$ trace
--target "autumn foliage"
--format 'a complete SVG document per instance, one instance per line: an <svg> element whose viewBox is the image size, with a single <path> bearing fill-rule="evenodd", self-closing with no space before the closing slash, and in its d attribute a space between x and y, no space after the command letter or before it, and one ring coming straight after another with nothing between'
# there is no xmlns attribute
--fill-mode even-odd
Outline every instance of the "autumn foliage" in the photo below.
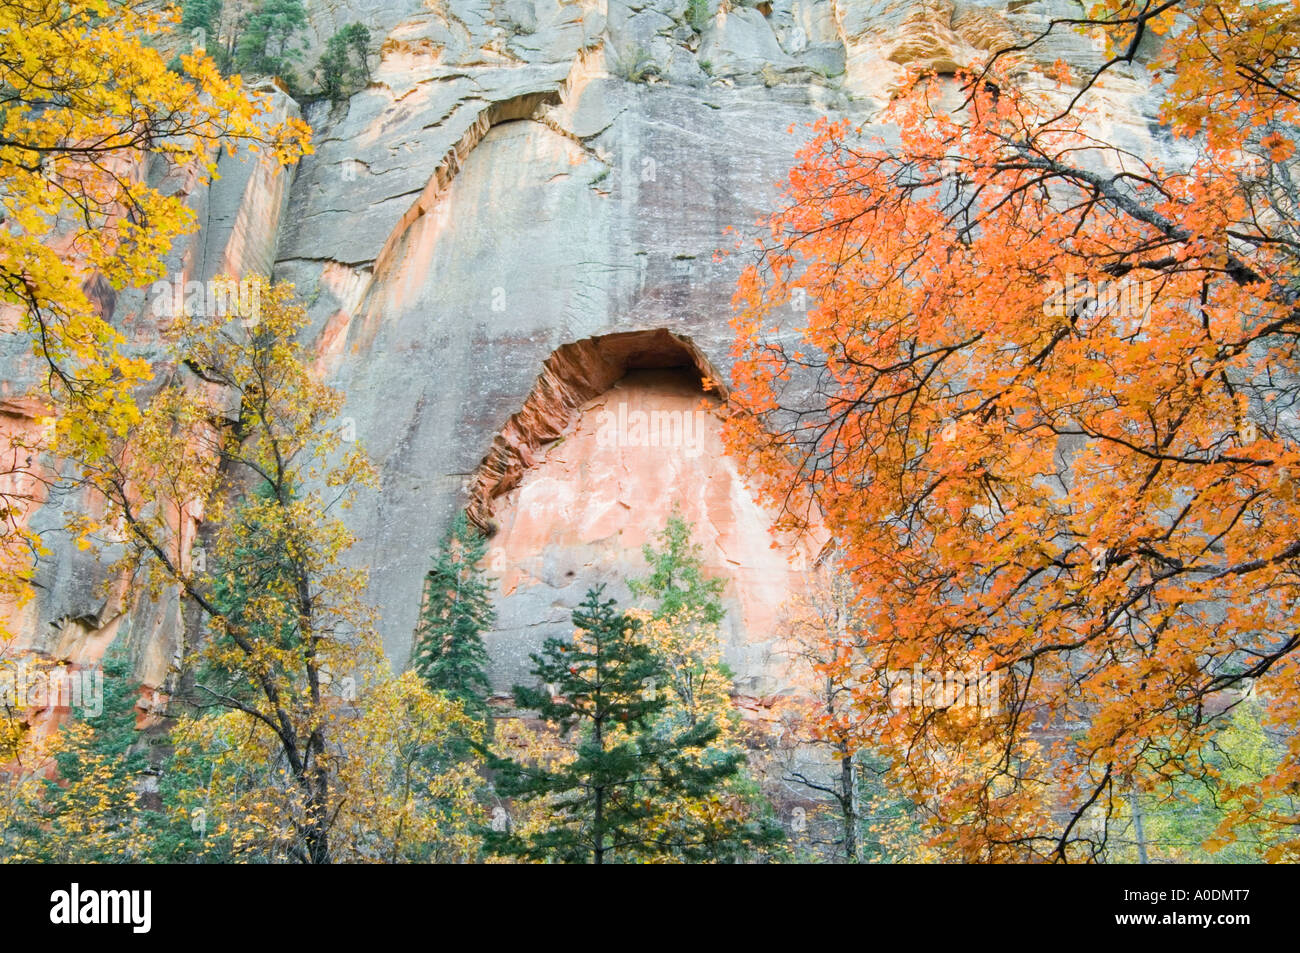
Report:
<svg viewBox="0 0 1300 953"><path fill-rule="evenodd" d="M1015 50L954 79L915 74L871 129L825 119L812 129L737 291L735 395L730 440L795 526L818 514L840 540L854 585L862 637L823 665L826 676L855 685L852 726L861 739L885 746L944 852L964 860L1099 859L1133 792L1164 797L1176 789L1228 808L1212 848L1249 823L1271 860L1297 857L1300 691L1295 650L1300 646L1300 433L1295 408L1300 395L1300 265L1294 180L1300 4L1105 2L1074 23L1106 38L1107 62L1079 76L1058 63L1050 82ZM1228 780L1211 753L1230 712L1253 690L1266 728L1287 747L1257 782ZM1118 69L1146 70L1164 97L1159 129L1117 133L1101 110L1100 84ZM999 679L995 712L952 703L898 704L898 672L978 672Z"/></svg>
<svg viewBox="0 0 1300 953"><path fill-rule="evenodd" d="M186 199L193 187L213 179L220 154L262 149L275 163L289 164L309 149L307 126L294 118L272 121L270 97L244 89L239 77L224 78L204 55L184 55L180 72L168 70L165 47L179 43L172 32L178 15L117 0L3 0L0 4L0 270L0 335L18 337L31 347L31 396L49 412L48 425L17 435L0 453L0 603L19 603L27 596L31 562L42 548L26 521L49 475L30 464L50 449L67 457L96 456L138 421L136 390L151 377L148 364L132 352L114 310L117 294L162 278L173 242L197 226ZM90 417L108 429L94 430Z"/></svg>

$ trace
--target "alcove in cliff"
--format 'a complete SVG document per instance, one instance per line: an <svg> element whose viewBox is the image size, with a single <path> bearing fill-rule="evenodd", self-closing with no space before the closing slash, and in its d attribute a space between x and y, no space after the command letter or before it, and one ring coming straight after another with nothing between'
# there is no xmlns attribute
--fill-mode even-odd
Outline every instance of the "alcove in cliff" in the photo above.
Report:
<svg viewBox="0 0 1300 953"><path fill-rule="evenodd" d="M674 507L692 524L708 571L728 581L723 595L728 615L721 634L725 659L738 674L737 687L743 694L764 695L780 689L785 659L775 657L783 605L803 581L812 564L807 542L773 549L770 529L774 514L754 500L734 460L723 452L718 396L703 391L704 379L716 380L715 372L693 342L662 329L606 335L565 345L552 353L527 401L498 434L471 485L470 512L475 521L492 532L487 567L497 582L498 625L487 641L497 688L530 679L528 657L548 635L566 635L571 628L570 612L592 585L608 583L607 595L623 600L628 596L624 580L647 572L641 547L661 532Z"/></svg>

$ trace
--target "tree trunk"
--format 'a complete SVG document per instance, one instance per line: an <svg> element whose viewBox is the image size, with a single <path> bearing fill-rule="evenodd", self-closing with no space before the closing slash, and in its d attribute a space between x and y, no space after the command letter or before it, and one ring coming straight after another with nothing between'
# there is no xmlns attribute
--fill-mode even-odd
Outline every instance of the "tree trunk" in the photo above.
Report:
<svg viewBox="0 0 1300 953"><path fill-rule="evenodd" d="M1133 813L1135 833L1138 855L1138 864L1149 864L1145 839L1143 817L1138 797L1136 791L1130 789L1129 796L1130 805Z"/></svg>
<svg viewBox="0 0 1300 953"><path fill-rule="evenodd" d="M844 822L845 854L850 864L859 862L857 831L856 826L858 822L856 795L856 774L852 756L841 757L841 781Z"/></svg>
<svg viewBox="0 0 1300 953"><path fill-rule="evenodd" d="M594 824L595 841L593 854L595 864L602 864L605 850L603 840L604 840L603 823L604 795L603 788L598 787L595 791Z"/></svg>

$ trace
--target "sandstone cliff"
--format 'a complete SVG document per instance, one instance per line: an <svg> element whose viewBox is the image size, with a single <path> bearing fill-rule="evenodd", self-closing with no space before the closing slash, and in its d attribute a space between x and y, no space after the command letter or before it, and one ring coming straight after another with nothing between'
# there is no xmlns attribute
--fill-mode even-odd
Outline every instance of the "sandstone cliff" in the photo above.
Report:
<svg viewBox="0 0 1300 953"><path fill-rule="evenodd" d="M729 580L726 654L747 694L779 690L781 669L770 652L782 600L816 558L816 543L771 549L768 514L754 502L733 462L722 456L700 378L726 379L731 295L740 261L713 258L728 226L749 226L775 199L806 124L828 113L870 122L911 64L951 71L1042 29L1048 19L1079 8L1066 0L773 0L756 4L695 0L316 0L308 3L314 48L343 23L364 21L374 37L370 85L339 107L318 101L305 110L317 148L292 175L275 175L254 160L227 161L211 190L180 181L203 226L173 258L182 279L259 270L294 283L309 308L319 372L347 394L346 422L381 467L384 485L350 515L391 659L402 666L409 652L428 557L458 507L496 529L489 560L499 584L500 623L490 642L499 687L526 675L528 655L546 635L561 633L585 587L639 569L639 548L677 502L697 525L710 567ZM162 686L185 635L181 606L98 596L108 558L79 552L52 534L53 555L40 566L37 597L19 622L27 645L78 662L95 658L112 637L130 634L144 680ZM1140 74L1108 72L1097 99L1107 136L1150 153L1153 105ZM699 428L670 446L600 438L601 413L650 413ZM33 372L10 336L4 344L0 428L29 427L39 412L22 399ZM107 303L141 352L156 359L154 298L143 289ZM1064 33L1035 54L1041 65L1060 57L1082 67L1100 56L1087 38ZM32 524L53 530L62 510L88 501L47 500Z"/></svg>

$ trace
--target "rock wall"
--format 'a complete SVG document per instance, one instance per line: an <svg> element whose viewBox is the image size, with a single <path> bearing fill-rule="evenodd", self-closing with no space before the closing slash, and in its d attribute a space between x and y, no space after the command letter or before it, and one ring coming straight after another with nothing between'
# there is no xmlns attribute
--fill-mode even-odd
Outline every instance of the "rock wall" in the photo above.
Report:
<svg viewBox="0 0 1300 953"><path fill-rule="evenodd" d="M766 651L781 595L795 585L809 554L768 548L765 521L707 426L708 450L600 445L595 414L621 401L643 411L683 412L704 398L692 373L727 378L730 300L740 260L713 256L730 226L748 227L773 203L807 124L828 113L870 122L912 64L952 70L1079 8L1066 0L775 0L754 4L715 0L308 0L314 44L352 20L366 22L375 40L371 84L338 107L319 101L305 109L317 146L290 181L251 163L223 164L223 180L192 198L206 225L176 259L186 276L270 268L308 303L318 371L347 394L345 413L382 471L383 492L366 496L349 518L361 541L353 556L372 571L368 597L380 608L385 646L398 666L409 654L427 561L455 510L468 504L482 523L492 520L502 622L491 641L499 686L524 673L528 651L568 626L567 612L588 584L639 568L637 549L677 501L699 523L710 563L729 578L728 657L753 692L781 683ZM31 644L67 653L124 623L145 646L140 667L157 685L182 636L177 607L102 606L91 594L104 566L63 546L41 568L39 597L24 623ZM1154 105L1140 75L1120 70L1108 74L1097 97L1104 134L1140 150L1152 149ZM1089 38L1065 32L1035 54L1043 65L1059 57L1084 68L1100 56ZM113 305L144 353L151 353L151 325L143 300L125 294ZM0 359L13 368L0 400L22 395L23 359L10 348ZM618 351L616 340L677 342L638 360Z"/></svg>
<svg viewBox="0 0 1300 953"><path fill-rule="evenodd" d="M624 579L647 574L642 548L663 530L665 517L674 510L693 524L709 574L728 581L722 597L728 613L721 630L724 661L738 674L736 689L747 696L769 696L785 687L778 642L783 605L817 558L816 541L787 541L776 547L769 529L774 515L753 499L733 459L723 453L715 400L705 398L693 368L633 369L580 407L571 424L523 471L518 486L500 499L492 522L497 531L487 556L488 568L499 581L500 611L496 630L487 642L498 690L528 677L528 651L537 651L537 637L570 628L569 615L591 585L606 583L608 596L628 597Z"/></svg>
<svg viewBox="0 0 1300 953"><path fill-rule="evenodd" d="M136 599L129 580L114 575L111 566L120 554L112 538L103 538L100 551L79 549L63 530L64 512L102 513L102 501L73 488L33 481L33 505L23 517L50 552L38 561L34 579L35 597L20 609L0 605L18 639L17 647L78 666L95 664L113 639L124 638L129 644L140 679L151 689L168 687L183 648L187 626L193 624L193 612L186 613L175 593L157 602ZM100 295L97 301L105 313L113 316L135 352L151 361L158 381L184 371L167 362L160 331L184 297L186 282L205 281L219 274L236 276L257 271L268 273L274 268L276 243L293 179L292 170L279 170L269 160L246 154L237 159L222 158L219 179L206 188L191 174L161 184L184 198L200 227L171 250L169 277L156 285ZM25 394L38 393L42 366L32 357L26 336L0 333L0 447L11 453L11 436L36 427L48 408ZM298 114L297 104L269 85L260 89L274 96L271 121ZM184 538L192 543L197 528L192 521L181 529ZM51 461L38 475L47 478L59 468Z"/></svg>

